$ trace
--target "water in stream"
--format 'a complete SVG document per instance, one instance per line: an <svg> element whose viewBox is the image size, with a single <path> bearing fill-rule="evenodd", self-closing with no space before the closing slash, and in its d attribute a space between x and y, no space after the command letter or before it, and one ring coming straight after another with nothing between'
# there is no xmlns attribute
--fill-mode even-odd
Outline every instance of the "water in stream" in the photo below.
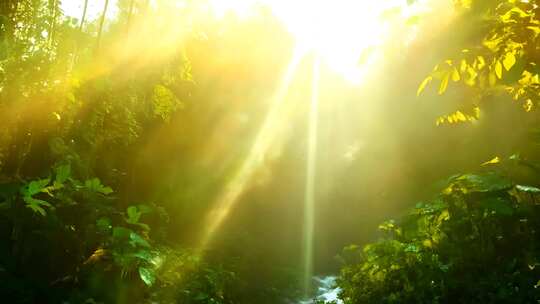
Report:
<svg viewBox="0 0 540 304"><path fill-rule="evenodd" d="M313 277L313 284L317 287L317 291L315 299L320 300L327 302L336 301L333 303L342 304L344 303L338 299L338 294L340 290L339 288L335 286L336 276L327 276L323 277ZM297 303L299 304L313 304L313 298L308 300L303 300Z"/></svg>

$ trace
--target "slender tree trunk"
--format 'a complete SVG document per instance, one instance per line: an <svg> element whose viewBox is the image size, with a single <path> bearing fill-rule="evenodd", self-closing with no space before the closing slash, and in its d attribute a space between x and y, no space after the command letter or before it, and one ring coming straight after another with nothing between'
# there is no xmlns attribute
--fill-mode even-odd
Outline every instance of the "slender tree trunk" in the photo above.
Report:
<svg viewBox="0 0 540 304"><path fill-rule="evenodd" d="M49 45L51 48L54 42L54 36L56 28L56 23L58 8L58 0L51 0L51 6L52 12L51 23L49 29Z"/></svg>
<svg viewBox="0 0 540 304"><path fill-rule="evenodd" d="M88 2L88 0L84 0L83 14L82 15L80 23L79 30L80 31L82 32L87 12Z"/></svg>
<svg viewBox="0 0 540 304"><path fill-rule="evenodd" d="M104 8L103 11L99 25L98 32L96 48L96 51L99 51L101 40L102 33L105 20L109 2L109 0L105 0Z"/></svg>
<svg viewBox="0 0 540 304"><path fill-rule="evenodd" d="M68 68L68 72L66 75L68 78L69 76L73 70L77 60L79 48L79 42L75 39L74 44L73 52L70 64ZM84 0L84 3L82 15L80 22L79 29L79 31L82 35L84 23L86 18L88 5L88 0Z"/></svg>

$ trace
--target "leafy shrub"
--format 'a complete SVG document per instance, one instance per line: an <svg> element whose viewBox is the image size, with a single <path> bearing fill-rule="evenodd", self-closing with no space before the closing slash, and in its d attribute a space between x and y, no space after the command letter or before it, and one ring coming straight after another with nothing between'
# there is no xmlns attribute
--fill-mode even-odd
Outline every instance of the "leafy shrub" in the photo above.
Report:
<svg viewBox="0 0 540 304"><path fill-rule="evenodd" d="M495 173L457 175L450 178L448 187L435 199L426 203L421 203L399 222L388 221L378 226L385 234L384 238L361 249L356 246L347 247L343 255L348 264L342 269L338 284L342 289L340 296L346 303L533 303L540 298L539 282L540 276L540 206L537 201L540 189L531 186L517 185Z"/></svg>

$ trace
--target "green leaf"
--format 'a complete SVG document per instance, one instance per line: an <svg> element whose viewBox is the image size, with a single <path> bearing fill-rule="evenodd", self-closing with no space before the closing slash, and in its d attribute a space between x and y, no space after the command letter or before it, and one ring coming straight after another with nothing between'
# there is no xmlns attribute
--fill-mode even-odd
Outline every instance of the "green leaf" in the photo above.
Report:
<svg viewBox="0 0 540 304"><path fill-rule="evenodd" d="M109 231L112 227L112 223L110 219L106 217L102 217L96 221L96 225L98 228L99 229L103 231Z"/></svg>
<svg viewBox="0 0 540 304"><path fill-rule="evenodd" d="M532 193L540 193L540 189L536 187L530 186L520 185L516 185L516 189L523 192Z"/></svg>
<svg viewBox="0 0 540 304"><path fill-rule="evenodd" d="M156 279L155 274L153 271L145 267L139 267L139 275L141 279L146 285L151 286L153 285Z"/></svg>
<svg viewBox="0 0 540 304"><path fill-rule="evenodd" d="M24 195L28 196L32 196L41 192L45 192L46 191L46 187L49 183L50 182L50 178L45 178L47 179L35 180L37 181L32 181L25 187L24 187L22 191Z"/></svg>
<svg viewBox="0 0 540 304"><path fill-rule="evenodd" d="M113 230L113 238L122 239L127 239L129 238L131 233L133 231L124 227L114 227Z"/></svg>
<svg viewBox="0 0 540 304"><path fill-rule="evenodd" d="M152 261L154 257L150 251L146 250L142 250L133 254L134 257L138 258L147 262L152 262Z"/></svg>
<svg viewBox="0 0 540 304"><path fill-rule="evenodd" d="M47 215L46 214L44 207L52 208L53 206L49 203L43 200L32 198L34 197L28 196L22 197L25 202L27 207L34 211L39 213L43 216Z"/></svg>
<svg viewBox="0 0 540 304"><path fill-rule="evenodd" d="M138 209L136 206L129 206L127 209L127 213L128 219L127 217L126 221L131 224L135 224L139 222L140 217L142 214Z"/></svg>
<svg viewBox="0 0 540 304"><path fill-rule="evenodd" d="M33 205L29 204L28 206L27 204L27 207L34 211L35 212L36 212L42 215L42 216L46 216L46 212L43 208L38 205Z"/></svg>
<svg viewBox="0 0 540 304"><path fill-rule="evenodd" d="M68 164L64 165L62 165L56 168L55 172L56 178L56 180L55 181L60 184L63 184L71 175L71 166Z"/></svg>
<svg viewBox="0 0 540 304"><path fill-rule="evenodd" d="M507 53L503 61L503 64L506 70L508 71L513 67L516 62L516 60L515 56L512 52L508 52L510 53Z"/></svg>
<svg viewBox="0 0 540 304"><path fill-rule="evenodd" d="M113 190L109 187L102 185L100 180L97 178L91 178L93 179L86 180L84 184L85 188L86 188L90 191L100 193L106 195L107 195L113 192Z"/></svg>
<svg viewBox="0 0 540 304"><path fill-rule="evenodd" d="M134 232L131 232L129 235L130 240L130 244L134 246L150 247L150 244L138 234Z"/></svg>
<svg viewBox="0 0 540 304"><path fill-rule="evenodd" d="M452 192L454 190L458 190L464 193L477 192L490 192L506 190L510 189L513 186L511 182L497 174L493 173L487 173L482 175L468 174L460 175L451 179L451 184L449 188L445 191L447 194Z"/></svg>

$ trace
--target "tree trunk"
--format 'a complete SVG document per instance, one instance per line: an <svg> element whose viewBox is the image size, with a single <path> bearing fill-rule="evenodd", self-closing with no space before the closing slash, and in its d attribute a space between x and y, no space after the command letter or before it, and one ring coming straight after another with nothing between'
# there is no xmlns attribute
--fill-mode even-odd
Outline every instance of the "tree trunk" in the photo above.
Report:
<svg viewBox="0 0 540 304"><path fill-rule="evenodd" d="M56 24L58 8L58 0L51 0L51 7L52 13L49 30L49 46L52 47L54 42L55 41L53 41L56 28Z"/></svg>
<svg viewBox="0 0 540 304"><path fill-rule="evenodd" d="M98 52L100 47L102 32L103 32L103 28L106 17L107 10L108 8L109 0L105 0L104 8L103 11L100 22L98 30L97 42L96 47L96 51Z"/></svg>
<svg viewBox="0 0 540 304"><path fill-rule="evenodd" d="M88 0L84 0L84 5L83 12L80 23L79 30L80 31L82 32L87 12L88 2Z"/></svg>

